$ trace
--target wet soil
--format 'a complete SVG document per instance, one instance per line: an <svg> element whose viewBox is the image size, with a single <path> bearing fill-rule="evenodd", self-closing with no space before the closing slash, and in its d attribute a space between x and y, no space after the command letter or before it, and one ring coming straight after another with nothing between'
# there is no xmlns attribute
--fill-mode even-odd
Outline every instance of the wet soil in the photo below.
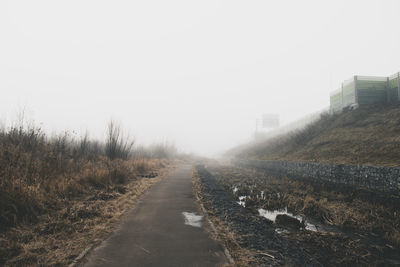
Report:
<svg viewBox="0 0 400 267"><path fill-rule="evenodd" d="M249 244L241 242L244 246L251 247L260 242L270 249L275 241L275 249L282 257L278 265L287 260L285 255L297 259L307 257L315 263L327 266L400 266L400 252L399 248L400 210L399 206L370 198L366 199L355 192L347 192L310 184L302 181L296 181L282 177L274 177L268 174L246 169L229 166L211 165L207 169L197 168L202 177L203 188L212 200L212 208L216 210L220 217L225 220L233 231L242 233ZM277 214L284 214L298 220L298 224L290 219L292 226L274 222ZM292 254L285 246L280 247L281 242L286 242L288 247L300 249L301 255ZM238 223L236 216L245 216L247 225ZM269 239L264 244L260 239ZM292 265L299 265L292 262L285 264Z"/></svg>
<svg viewBox="0 0 400 267"><path fill-rule="evenodd" d="M253 251L265 251L266 255L258 253L259 266L279 266L283 265L296 266L320 266L322 265L304 250L300 249L291 242L283 238L276 233L271 221L259 216L255 215L249 210L238 204L224 188L219 184L214 176L203 166L197 166L197 170L202 184L202 193L203 201L207 209L212 210L213 214L223 221L229 226L230 230L234 232L238 242L241 246Z"/></svg>

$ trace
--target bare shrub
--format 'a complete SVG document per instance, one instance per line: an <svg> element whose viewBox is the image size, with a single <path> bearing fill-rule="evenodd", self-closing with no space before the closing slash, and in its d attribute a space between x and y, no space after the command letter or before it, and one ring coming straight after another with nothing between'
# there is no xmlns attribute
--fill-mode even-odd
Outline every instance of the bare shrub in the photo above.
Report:
<svg viewBox="0 0 400 267"><path fill-rule="evenodd" d="M151 147L151 153L152 157L157 158L170 158L174 157L177 153L177 150L174 144L167 142L163 142L155 144Z"/></svg>
<svg viewBox="0 0 400 267"><path fill-rule="evenodd" d="M132 153L133 157L138 159L143 158L150 158L167 159L171 159L176 157L178 153L177 150L176 146L172 143L168 142L158 142L160 143L155 143L149 146L138 146L134 148Z"/></svg>
<svg viewBox="0 0 400 267"><path fill-rule="evenodd" d="M111 121L108 126L107 139L105 143L90 139L88 132L79 139L74 139L72 134L66 132L48 137L40 128L22 123L9 127L0 127L0 232L22 223L32 223L36 221L39 215L49 212L56 207L62 207L71 199L92 194L98 191L109 191L124 192L124 185L132 179L136 179L136 174L162 167L158 162L162 159L153 160L151 155L165 156L171 154L166 147L162 153L153 153L147 148L140 154L141 158L129 159L133 149L134 141L123 135L120 126Z"/></svg>
<svg viewBox="0 0 400 267"><path fill-rule="evenodd" d="M117 159L118 158L123 159L127 159L130 155L134 144L134 140L132 140L128 137L124 137L121 127L115 121L111 120L108 125L106 141L105 148L105 153L107 157L111 160Z"/></svg>
<svg viewBox="0 0 400 267"><path fill-rule="evenodd" d="M89 137L89 133L87 131L78 141L74 142L73 143L74 148L73 149L73 153L75 158L86 158L89 160L94 160L100 156L103 156L105 152L105 147L104 143L97 140L94 140Z"/></svg>

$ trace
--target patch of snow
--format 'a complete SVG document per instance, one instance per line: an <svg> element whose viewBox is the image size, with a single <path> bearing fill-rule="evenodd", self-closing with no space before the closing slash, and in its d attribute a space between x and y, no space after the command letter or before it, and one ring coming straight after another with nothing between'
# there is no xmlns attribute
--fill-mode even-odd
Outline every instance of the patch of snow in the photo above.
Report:
<svg viewBox="0 0 400 267"><path fill-rule="evenodd" d="M248 196L239 196L239 201L237 203L242 206L245 207L245 201L247 197Z"/></svg>
<svg viewBox="0 0 400 267"><path fill-rule="evenodd" d="M276 227L275 232L279 234L284 233L289 233L289 231L284 229L278 228L277 229Z"/></svg>
<svg viewBox="0 0 400 267"><path fill-rule="evenodd" d="M196 213L184 212L182 212L182 213L184 217L185 222L184 223L185 225L189 225L195 227L202 227L202 222L203 216L201 215L196 215Z"/></svg>
<svg viewBox="0 0 400 267"><path fill-rule="evenodd" d="M276 216L281 214L282 215L284 214L297 219L301 221L303 221L304 218L300 215L295 215L287 211L287 208L280 210L275 210L271 211L263 209L258 209L259 215L268 219L274 222L275 222L276 218ZM320 230L316 228L318 227L317 226L313 224L306 221L305 224L305 229L308 230L316 232Z"/></svg>

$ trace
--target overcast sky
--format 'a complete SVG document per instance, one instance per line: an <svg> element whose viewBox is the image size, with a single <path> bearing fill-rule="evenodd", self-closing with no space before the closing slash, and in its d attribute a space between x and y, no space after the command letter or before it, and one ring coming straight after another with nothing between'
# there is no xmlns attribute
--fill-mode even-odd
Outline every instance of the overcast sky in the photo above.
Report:
<svg viewBox="0 0 400 267"><path fill-rule="evenodd" d="M284 124L329 106L329 92L338 88L343 80L355 74L387 76L400 70L400 0L391 0L273 1L233 1L146 0L140 1L60 0L36 1L0 0L0 120L11 123L20 108L26 108L29 117L49 131L75 130L78 134L87 130L95 137L101 137L110 118L118 120L142 143L164 140L174 141L181 149L206 155L214 155L250 138L255 129L255 119L263 113L279 113Z"/></svg>

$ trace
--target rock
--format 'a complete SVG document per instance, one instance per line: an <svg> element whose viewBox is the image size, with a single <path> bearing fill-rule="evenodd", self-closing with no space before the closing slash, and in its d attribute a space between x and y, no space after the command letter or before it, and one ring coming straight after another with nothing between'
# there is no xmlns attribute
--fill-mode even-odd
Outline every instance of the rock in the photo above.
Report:
<svg viewBox="0 0 400 267"><path fill-rule="evenodd" d="M292 217L285 214L280 214L276 216L276 218L275 223L280 226L293 229L299 229L302 227L302 223L297 219Z"/></svg>

